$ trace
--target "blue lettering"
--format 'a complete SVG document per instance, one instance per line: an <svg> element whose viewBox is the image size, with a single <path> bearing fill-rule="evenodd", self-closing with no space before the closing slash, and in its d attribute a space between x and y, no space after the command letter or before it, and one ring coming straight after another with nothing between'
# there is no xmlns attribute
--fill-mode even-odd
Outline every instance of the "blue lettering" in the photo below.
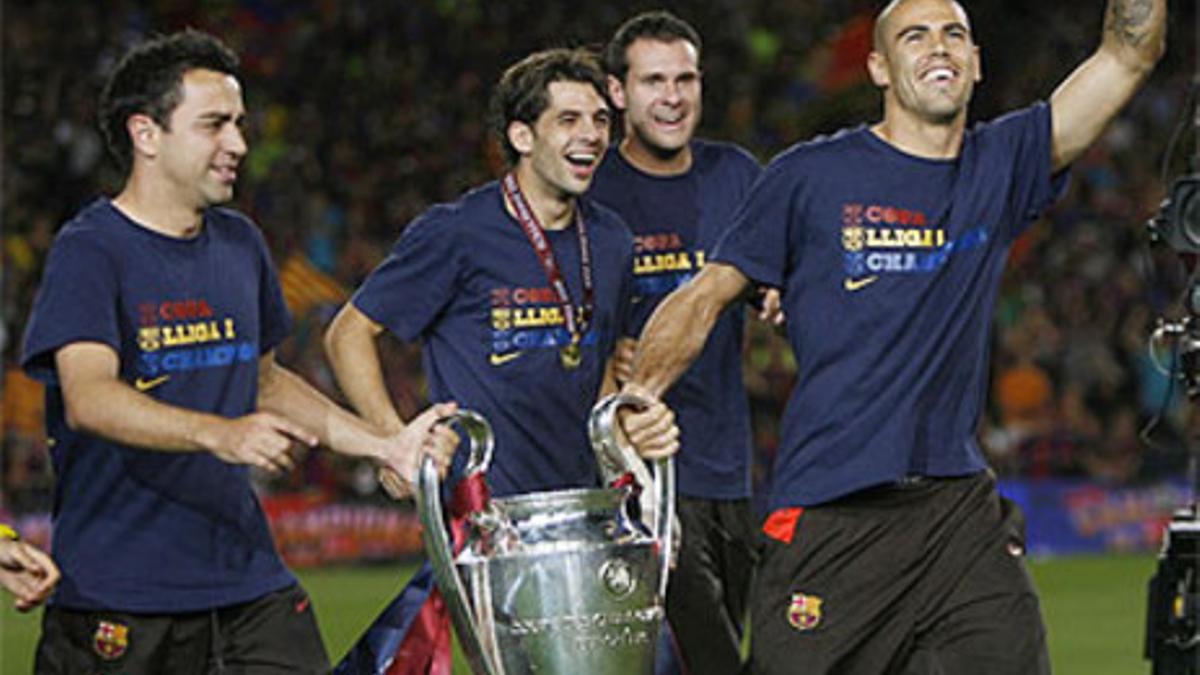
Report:
<svg viewBox="0 0 1200 675"><path fill-rule="evenodd" d="M254 342L243 342L238 345L238 350L237 357L239 361L244 362L255 361L258 357L258 351Z"/></svg>
<svg viewBox="0 0 1200 675"><path fill-rule="evenodd" d="M897 273L918 272L931 273L944 266L955 253L962 252L985 245L989 238L987 230L981 226L966 232L956 240L949 241L938 250L927 253L905 252L873 252L865 254L854 252L844 254L844 266L847 274L852 277L861 276L865 273L874 273L893 272Z"/></svg>
<svg viewBox="0 0 1200 675"><path fill-rule="evenodd" d="M860 252L844 253L844 265L847 275L854 277L860 276L864 274L868 267L868 263L866 263L864 254Z"/></svg>
<svg viewBox="0 0 1200 675"><path fill-rule="evenodd" d="M177 349L164 353L142 354L140 358L141 369L148 377L163 372L176 372L228 366L236 362L246 363L256 361L259 353L255 342L241 342L240 343L211 347L188 349Z"/></svg>
<svg viewBox="0 0 1200 675"><path fill-rule="evenodd" d="M648 296L665 295L686 283L694 276L694 272L673 272L635 277L634 282L635 292L641 295Z"/></svg>
<svg viewBox="0 0 1200 675"><path fill-rule="evenodd" d="M163 369L168 372L174 372L190 370L194 368L194 359L192 350L175 350L163 356L162 363Z"/></svg>
<svg viewBox="0 0 1200 675"><path fill-rule="evenodd" d="M210 367L216 367L228 365L232 363L236 352L236 347L229 345L218 347L202 349L197 355L197 367L201 368Z"/></svg>
<svg viewBox="0 0 1200 675"><path fill-rule="evenodd" d="M492 331L491 349L492 353L503 353L542 348L556 348L568 345L572 342L569 332L565 328L533 329L517 331ZM599 340L599 334L593 329L586 332L579 342L584 346L591 346L597 344Z"/></svg>

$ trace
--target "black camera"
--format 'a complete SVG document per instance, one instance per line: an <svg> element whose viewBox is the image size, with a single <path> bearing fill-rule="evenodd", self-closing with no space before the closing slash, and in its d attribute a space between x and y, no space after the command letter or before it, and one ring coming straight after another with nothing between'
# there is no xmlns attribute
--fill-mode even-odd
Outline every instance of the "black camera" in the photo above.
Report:
<svg viewBox="0 0 1200 675"><path fill-rule="evenodd" d="M1163 548L1155 575L1150 581L1145 648L1145 657L1153 662L1152 675L1194 675L1200 672L1200 627L1197 616L1200 600L1200 522L1195 506L1178 512L1165 533Z"/></svg>
<svg viewBox="0 0 1200 675"><path fill-rule="evenodd" d="M1200 175L1192 174L1177 178L1168 197L1164 200L1156 217L1148 223L1151 241L1164 243L1179 253L1200 253Z"/></svg>
<svg viewBox="0 0 1200 675"><path fill-rule="evenodd" d="M1200 502L1177 512L1166 529L1155 575L1149 583L1144 655L1152 664L1152 675L1200 675ZM1177 178L1155 218L1147 224L1152 241L1166 245L1185 257L1200 253L1200 174L1195 173ZM1178 361L1171 375L1183 382L1189 400L1200 399L1200 281L1193 277L1183 301L1187 316L1175 321L1159 320L1151 344L1167 339L1175 342ZM1192 457L1193 475L1197 475L1198 458Z"/></svg>

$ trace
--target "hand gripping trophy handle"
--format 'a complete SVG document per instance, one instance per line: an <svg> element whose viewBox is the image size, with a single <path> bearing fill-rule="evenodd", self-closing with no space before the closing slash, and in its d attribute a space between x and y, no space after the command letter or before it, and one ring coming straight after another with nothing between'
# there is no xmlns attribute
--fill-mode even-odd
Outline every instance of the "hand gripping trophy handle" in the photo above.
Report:
<svg viewBox="0 0 1200 675"><path fill-rule="evenodd" d="M605 397L593 409L589 422L589 437L596 456L602 478L607 485L629 473L643 490L641 497L642 518L651 520L645 524L659 544L661 556L658 596L665 601L675 524L675 480L674 463L670 457L653 461L653 479L644 461L631 447L618 444L616 433L616 413L622 407L647 408L653 403L638 394L623 392ZM646 490L646 486L653 486L651 491Z"/></svg>
<svg viewBox="0 0 1200 675"><path fill-rule="evenodd" d="M487 656L479 632L475 627L465 586L455 567L453 546L446 529L440 491L441 485L434 460L427 456L422 459L419 472L417 502L419 519L422 525L422 537L435 579L449 608L454 625L459 628L459 640L474 672L486 675L498 675L502 672ZM463 477L486 472L492 458L494 439L490 424L479 414L469 410L459 410L453 414L440 419L438 423L457 423L466 434L470 444L469 457Z"/></svg>

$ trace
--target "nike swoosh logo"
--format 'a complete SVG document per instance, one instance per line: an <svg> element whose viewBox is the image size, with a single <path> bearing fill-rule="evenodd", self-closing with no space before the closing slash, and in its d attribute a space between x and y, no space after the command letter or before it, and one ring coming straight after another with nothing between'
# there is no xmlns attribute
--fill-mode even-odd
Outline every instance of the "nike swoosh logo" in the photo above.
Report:
<svg viewBox="0 0 1200 675"><path fill-rule="evenodd" d="M169 380L170 375L164 375L159 377L147 380L140 377L136 378L134 385L135 389L140 392L144 392L154 388Z"/></svg>
<svg viewBox="0 0 1200 675"><path fill-rule="evenodd" d="M855 292L873 283L878 280L878 276L870 276L859 279L850 279L848 278L844 280L844 287L846 291Z"/></svg>
<svg viewBox="0 0 1200 675"><path fill-rule="evenodd" d="M494 366L499 366L514 360L524 353L520 351L503 354L491 354L489 358L490 363Z"/></svg>

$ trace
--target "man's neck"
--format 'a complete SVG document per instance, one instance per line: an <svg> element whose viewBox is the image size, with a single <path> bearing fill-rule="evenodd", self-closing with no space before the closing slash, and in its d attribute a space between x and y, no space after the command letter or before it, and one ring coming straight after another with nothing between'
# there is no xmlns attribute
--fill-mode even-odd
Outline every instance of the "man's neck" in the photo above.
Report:
<svg viewBox="0 0 1200 675"><path fill-rule="evenodd" d="M961 148L965 130L965 112L959 115L952 121L944 123L927 121L911 115L903 114L889 114L885 113L884 120L870 128L879 139L908 154L927 159L953 159L958 157Z"/></svg>
<svg viewBox="0 0 1200 675"><path fill-rule="evenodd" d="M203 224L202 212L190 206L172 200L165 189L155 189L143 182L131 179L112 202L115 207L140 226L170 237L185 239L194 237L199 234Z"/></svg>
<svg viewBox="0 0 1200 675"><path fill-rule="evenodd" d="M522 195L543 230L551 231L564 229L571 224L576 204L574 196L548 186L526 163L522 162L514 172ZM516 212L506 197L505 203L507 211L516 217Z"/></svg>
<svg viewBox="0 0 1200 675"><path fill-rule="evenodd" d="M659 176L672 176L685 174L692 166L692 155L690 143L685 145L677 151L670 153L664 153L648 146L638 138L636 134L630 129L626 129L625 136L619 145L618 150L624 159L637 169L649 174Z"/></svg>

